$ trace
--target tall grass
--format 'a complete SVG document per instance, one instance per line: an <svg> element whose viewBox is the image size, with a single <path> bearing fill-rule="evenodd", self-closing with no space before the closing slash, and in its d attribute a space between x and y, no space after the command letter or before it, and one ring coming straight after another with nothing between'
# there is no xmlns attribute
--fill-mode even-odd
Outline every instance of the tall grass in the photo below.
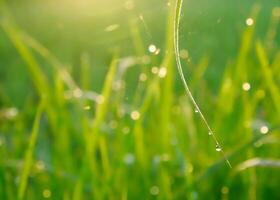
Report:
<svg viewBox="0 0 280 200"><path fill-rule="evenodd" d="M31 85L23 83L21 89L27 91L24 107L19 108L19 115L12 119L8 109L0 110L0 199L123 199L280 199L278 188L280 178L279 171L279 69L279 49L273 50L268 44L275 40L272 36L264 39L256 35L260 6L253 7L250 17L255 21L252 26L245 26L241 36L239 47L235 55L229 55L229 60L222 75L217 91L214 93L205 77L209 64L214 58L207 52L190 66L189 85L184 76L180 55L180 35L186 35L182 30L179 35L183 0L170 1L167 7L165 43L160 46L160 55L145 50L149 45L141 33L142 21L132 20L128 22L130 38L133 48L130 56L124 56L123 49L113 50L106 60L106 74L95 73L101 66L92 64L95 59L89 52L82 52L80 58L71 67L63 62L46 46L21 28L9 12L8 7L1 7L1 34L5 33L5 40L12 49L10 59L20 60L15 68L26 71ZM92 79L102 78L102 83L99 91L93 91ZM4 106L13 105L13 98L3 102ZM217 138L222 138L225 154ZM217 149L213 148L210 138L214 140ZM216 151L221 151L224 157L220 158ZM274 30L275 22L267 30ZM13 76L12 83L20 73ZM41 118L42 112L46 113L46 117ZM149 29L148 21L144 28ZM160 69L167 73L159 74ZM2 91L0 86L0 99ZM179 77L176 72L176 64Z"/></svg>

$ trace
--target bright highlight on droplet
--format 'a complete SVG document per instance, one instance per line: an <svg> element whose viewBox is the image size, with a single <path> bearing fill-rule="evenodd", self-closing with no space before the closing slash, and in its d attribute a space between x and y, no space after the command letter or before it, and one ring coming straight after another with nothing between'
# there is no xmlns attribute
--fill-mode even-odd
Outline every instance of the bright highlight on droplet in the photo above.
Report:
<svg viewBox="0 0 280 200"><path fill-rule="evenodd" d="M220 145L218 144L217 143L215 150L216 148L217 153L218 152L222 151L222 149Z"/></svg>
<svg viewBox="0 0 280 200"><path fill-rule="evenodd" d="M90 110L91 107L88 105L86 105L82 108L85 110Z"/></svg>
<svg viewBox="0 0 280 200"><path fill-rule="evenodd" d="M198 109L195 109L195 113L198 113L199 112Z"/></svg>
<svg viewBox="0 0 280 200"><path fill-rule="evenodd" d="M49 189L45 189L44 191L43 189L43 197L46 198L50 198L51 196L51 191Z"/></svg>
<svg viewBox="0 0 280 200"><path fill-rule="evenodd" d="M125 135L129 133L130 132L130 128L126 126L126 128L125 126L122 130L123 134L125 134Z"/></svg>
<svg viewBox="0 0 280 200"><path fill-rule="evenodd" d="M108 26L103 30L106 32L111 32L119 28L119 24L113 24Z"/></svg>
<svg viewBox="0 0 280 200"><path fill-rule="evenodd" d="M246 25L248 26L252 26L254 24L254 20L251 18L247 18L246 21Z"/></svg>
<svg viewBox="0 0 280 200"><path fill-rule="evenodd" d="M158 195L159 194L159 190L158 186L152 186L150 189L150 193L153 195Z"/></svg>
<svg viewBox="0 0 280 200"><path fill-rule="evenodd" d="M134 163L135 159L134 155L131 153L129 153L125 155L123 159L124 163L128 165L132 165Z"/></svg>
<svg viewBox="0 0 280 200"><path fill-rule="evenodd" d="M159 70L158 75L160 78L164 78L166 76L167 72L167 68L165 67L161 67Z"/></svg>
<svg viewBox="0 0 280 200"><path fill-rule="evenodd" d="M139 80L143 82L145 82L147 79L147 75L145 73L141 73L139 77Z"/></svg>
<svg viewBox="0 0 280 200"><path fill-rule="evenodd" d="M252 88L251 87L250 83L246 82L244 83L243 83L242 87L244 91L248 91Z"/></svg>
<svg viewBox="0 0 280 200"><path fill-rule="evenodd" d="M133 113L132 111L130 115L133 120L138 120L140 117L140 113L137 111L133 111Z"/></svg>
<svg viewBox="0 0 280 200"><path fill-rule="evenodd" d="M157 47L153 44L149 45L148 49L150 53L155 53L157 51Z"/></svg>
<svg viewBox="0 0 280 200"><path fill-rule="evenodd" d="M260 127L260 132L263 134L267 134L269 130L269 128L265 125L264 125Z"/></svg>
<svg viewBox="0 0 280 200"><path fill-rule="evenodd" d="M159 72L159 68L157 67L152 67L151 71L153 74L157 74Z"/></svg>

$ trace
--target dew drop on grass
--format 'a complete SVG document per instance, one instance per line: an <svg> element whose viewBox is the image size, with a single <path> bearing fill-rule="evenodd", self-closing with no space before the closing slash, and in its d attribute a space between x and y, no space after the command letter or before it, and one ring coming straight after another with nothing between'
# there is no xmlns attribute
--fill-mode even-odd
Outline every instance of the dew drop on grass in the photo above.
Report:
<svg viewBox="0 0 280 200"><path fill-rule="evenodd" d="M254 24L254 20L251 18L247 18L246 21L246 25L248 26L252 26Z"/></svg>
<svg viewBox="0 0 280 200"><path fill-rule="evenodd" d="M90 110L91 107L88 105L86 105L82 108L85 110Z"/></svg>
<svg viewBox="0 0 280 200"><path fill-rule="evenodd" d="M195 109L195 113L198 113L198 109Z"/></svg>
<svg viewBox="0 0 280 200"><path fill-rule="evenodd" d="M143 82L145 82L147 79L147 75L145 73L141 73L139 77L139 80Z"/></svg>
<svg viewBox="0 0 280 200"><path fill-rule="evenodd" d="M140 117L140 113L139 112L135 110L136 111L132 111L130 115L133 121L134 120L138 120Z"/></svg>
<svg viewBox="0 0 280 200"><path fill-rule="evenodd" d="M153 74L157 74L159 72L159 68L155 66L153 67L152 67L151 71Z"/></svg>
<svg viewBox="0 0 280 200"><path fill-rule="evenodd" d="M264 125L260 127L260 132L263 134L267 134L269 132L269 128L265 125Z"/></svg>
<svg viewBox="0 0 280 200"><path fill-rule="evenodd" d="M251 87L250 83L246 82L244 83L243 83L242 87L244 91L248 91L252 88Z"/></svg>
<svg viewBox="0 0 280 200"><path fill-rule="evenodd" d="M208 134L209 135L213 135L213 132L209 131Z"/></svg>
<svg viewBox="0 0 280 200"><path fill-rule="evenodd" d="M150 189L150 193L155 196L159 194L159 190L158 186L152 186Z"/></svg>
<svg viewBox="0 0 280 200"><path fill-rule="evenodd" d="M217 152L223 151L222 150L222 149L220 145L218 144L216 144L216 148L215 148Z"/></svg>
<svg viewBox="0 0 280 200"><path fill-rule="evenodd" d="M124 157L123 159L124 163L128 165L132 165L134 163L135 159L134 155L131 153L127 153Z"/></svg>
<svg viewBox="0 0 280 200"><path fill-rule="evenodd" d="M51 196L51 191L48 189L44 189L43 192L43 197L46 198L50 198Z"/></svg>
<svg viewBox="0 0 280 200"><path fill-rule="evenodd" d="M125 126L122 130L123 134L126 134L124 135L129 134L130 130L130 128L126 126L126 128Z"/></svg>
<svg viewBox="0 0 280 200"><path fill-rule="evenodd" d="M153 44L149 45L148 49L150 53L155 53L157 51L157 47Z"/></svg>
<svg viewBox="0 0 280 200"><path fill-rule="evenodd" d="M158 76L161 78L164 78L166 76L167 72L167 68L165 67L161 67L158 72Z"/></svg>

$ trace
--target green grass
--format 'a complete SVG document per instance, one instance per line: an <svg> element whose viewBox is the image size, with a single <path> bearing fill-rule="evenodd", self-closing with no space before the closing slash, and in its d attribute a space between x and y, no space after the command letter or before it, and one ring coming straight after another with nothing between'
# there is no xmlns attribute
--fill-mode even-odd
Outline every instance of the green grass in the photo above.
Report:
<svg viewBox="0 0 280 200"><path fill-rule="evenodd" d="M136 8L121 14L123 2L113 3L116 10L121 10L117 15L113 8L96 11L97 16L102 15L105 24L94 22L97 31L92 35L78 32L87 28L87 17L80 13L81 20L70 30L76 33L77 41L70 37L67 30L62 30L68 45L64 43L58 48L54 47L48 34L52 31L50 22L40 26L44 32L38 33L36 28L28 27L39 23L33 18L29 24L22 23L31 17L18 11L22 8L10 2L1 4L0 23L0 40L5 44L1 48L3 64L0 69L0 199L123 199L280 199L279 189L280 175L279 170L280 154L279 141L280 87L279 10L274 2L254 4L254 0L244 6L251 10L244 19L233 13L235 21L241 20L243 25L238 28L239 32L228 34L226 23L217 26L226 32L220 35L218 29L216 37L228 42L220 44L222 48L213 48L220 43L214 40L210 32L203 32L203 28L212 22L219 7L213 8L213 15L206 15L209 19L199 18L203 23L195 25L189 20L198 15L192 8L197 8L197 4L192 1L176 1L170 1L169 5L152 1L134 2ZM121 21L128 19L126 24L120 24L121 30L97 35L99 27L107 28L107 15L111 18L117 18ZM40 12L37 16L39 21L48 22L43 5L30 1L19 5L32 10L32 3ZM147 6L154 7L156 22L149 21ZM147 51L150 44L154 44L160 49L159 54ZM54 18L60 21L62 16L71 21L69 13L60 13ZM232 10L222 19L231 24ZM192 29L201 31L201 38L197 35L187 34ZM244 25L247 17L251 17L254 22L251 26ZM189 54L187 58L179 52L187 49ZM222 153L216 150L216 144L222 147ZM202 5L201 9L209 8L207 3ZM153 27L167 24L159 30ZM73 52L73 60L69 59L69 52ZM201 53L201 49L205 44L206 50ZM84 13L91 10L85 6ZM61 0L55 9L60 9ZM99 19L90 15L90 20ZM102 8L103 2L97 4ZM217 67L218 63L224 63Z"/></svg>

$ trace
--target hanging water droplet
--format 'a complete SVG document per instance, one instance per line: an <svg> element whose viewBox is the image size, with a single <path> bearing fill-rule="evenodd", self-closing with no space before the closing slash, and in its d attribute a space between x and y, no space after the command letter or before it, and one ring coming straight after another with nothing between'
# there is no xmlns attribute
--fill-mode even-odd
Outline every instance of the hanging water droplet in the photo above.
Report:
<svg viewBox="0 0 280 200"><path fill-rule="evenodd" d="M209 130L208 135L213 135L213 133L214 132L210 131Z"/></svg>
<svg viewBox="0 0 280 200"><path fill-rule="evenodd" d="M199 112L198 109L195 109L195 113L198 113Z"/></svg>
<svg viewBox="0 0 280 200"><path fill-rule="evenodd" d="M222 149L220 145L218 144L216 144L216 151L220 152L221 150L222 152Z"/></svg>

